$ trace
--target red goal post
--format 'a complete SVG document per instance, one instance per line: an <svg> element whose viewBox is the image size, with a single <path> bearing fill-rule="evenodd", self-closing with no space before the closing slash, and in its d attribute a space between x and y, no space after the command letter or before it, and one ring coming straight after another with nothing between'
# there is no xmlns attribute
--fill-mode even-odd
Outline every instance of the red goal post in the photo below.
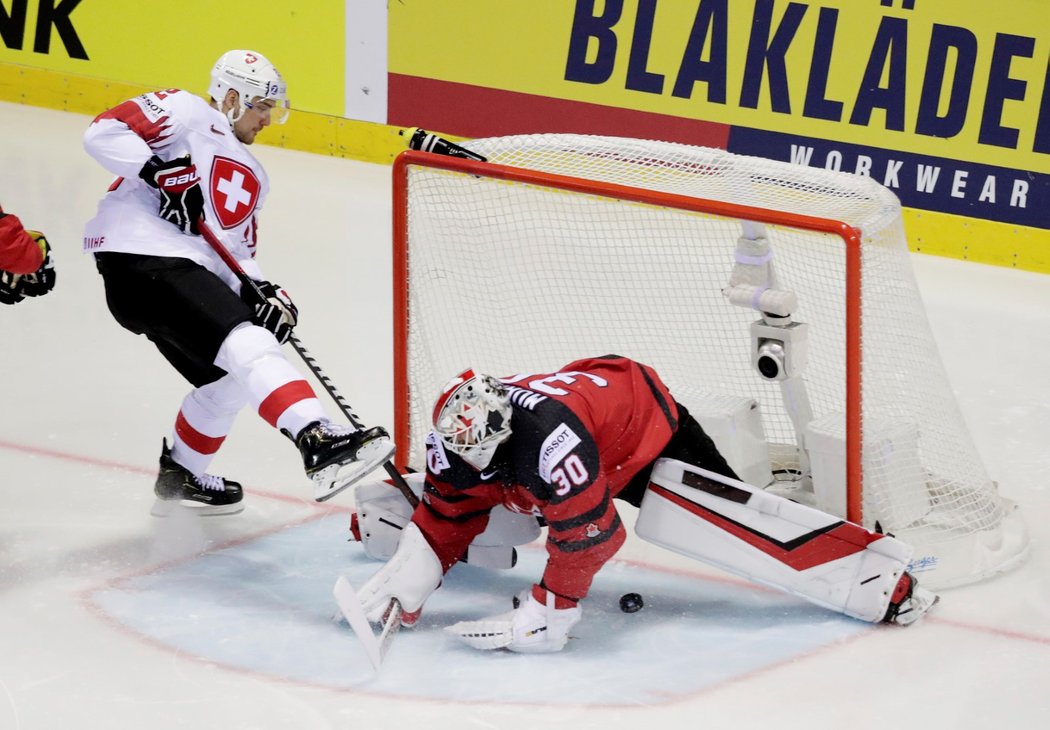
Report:
<svg viewBox="0 0 1050 730"><path fill-rule="evenodd" d="M759 486L780 491L871 528L877 525L912 541L928 584L944 586L970 582L1007 568L1024 557L1028 540L1018 516L983 470L949 390L910 270L898 203L891 193L868 179L681 145L572 135L527 135L467 142L488 163L406 150L393 168L395 433L398 467L421 468L432 400L446 379L467 366L497 375L550 370L578 357L616 352L654 365L675 393L718 439L749 429L765 444L718 444L748 464ZM759 242L779 275L747 291L786 290L806 328L808 360L797 378L765 380L752 369L754 344L778 328L753 328L764 312L728 301L727 286L758 259L747 252ZM662 307L664 295L696 289L679 304Z"/></svg>

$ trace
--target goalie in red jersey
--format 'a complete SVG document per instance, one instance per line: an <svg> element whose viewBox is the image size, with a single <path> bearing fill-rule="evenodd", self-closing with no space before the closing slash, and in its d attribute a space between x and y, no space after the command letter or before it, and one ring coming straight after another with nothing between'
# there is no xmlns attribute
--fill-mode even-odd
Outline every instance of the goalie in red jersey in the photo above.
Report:
<svg viewBox="0 0 1050 730"><path fill-rule="evenodd" d="M557 372L499 379L465 370L445 387L434 408L434 430L427 440L427 469L423 497L401 535L394 556L356 594L370 620L380 621L394 598L401 604L403 625L414 624L425 601L440 584L444 573L464 556L473 540L487 528L493 507L536 516L547 528L548 561L540 581L519 595L514 611L482 620L461 622L448 629L473 647L537 653L563 649L596 573L622 546L627 536L613 498L641 507L636 532L644 538L755 579L773 583L820 604L866 620L910 623L936 601L905 571L907 547L893 539L743 484L695 418L674 398L652 367L613 355L574 361ZM815 557L799 571L795 560L782 560L759 575L752 562L735 565L722 559L748 550L770 554L760 520L770 515L770 499L790 524L806 525L800 542ZM746 505L754 499L754 526L735 516L735 530L711 503L711 499ZM827 594L825 569L835 571L836 589ZM856 587L836 577L846 573L859 575ZM675 509L686 515L684 524L678 517L667 517Z"/></svg>

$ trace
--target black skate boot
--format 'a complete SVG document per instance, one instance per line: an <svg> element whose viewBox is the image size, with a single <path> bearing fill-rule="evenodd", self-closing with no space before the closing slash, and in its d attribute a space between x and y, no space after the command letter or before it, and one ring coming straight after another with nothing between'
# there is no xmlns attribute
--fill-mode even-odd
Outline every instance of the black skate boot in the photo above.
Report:
<svg viewBox="0 0 1050 730"><path fill-rule="evenodd" d="M196 514L212 516L240 513L243 509L243 492L241 484L208 474L198 478L171 458L171 452L165 438L162 443L162 453L159 461L160 467L154 490L157 499L151 512L154 516L162 517L169 515L176 506L181 505Z"/></svg>
<svg viewBox="0 0 1050 730"><path fill-rule="evenodd" d="M358 481L394 455L395 447L386 430L381 427L356 430L327 421L316 421L304 428L294 440L302 455L306 472L315 484L315 501L325 501Z"/></svg>

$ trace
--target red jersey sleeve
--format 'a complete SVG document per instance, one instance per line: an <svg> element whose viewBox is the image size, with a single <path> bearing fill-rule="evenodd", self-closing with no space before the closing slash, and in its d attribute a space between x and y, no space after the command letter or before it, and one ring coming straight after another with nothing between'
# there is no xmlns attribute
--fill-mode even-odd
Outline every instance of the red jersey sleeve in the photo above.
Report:
<svg viewBox="0 0 1050 730"><path fill-rule="evenodd" d="M469 545L487 526L491 509L500 501L494 498L483 488L475 490L455 490L447 483L428 474L422 499L414 512L412 519L427 539L441 563L443 571L447 571L464 556Z"/></svg>
<svg viewBox="0 0 1050 730"><path fill-rule="evenodd" d="M572 600L579 600L586 596L597 572L620 548L626 540L626 532L613 501L607 480L599 473L594 480L568 492L561 500L548 503L543 510L548 526L547 548L548 560L541 585L554 593Z"/></svg>
<svg viewBox="0 0 1050 730"><path fill-rule="evenodd" d="M24 229L20 220L15 215L5 214L0 211L0 269L16 274L24 275L37 271L43 262L43 253L38 245Z"/></svg>

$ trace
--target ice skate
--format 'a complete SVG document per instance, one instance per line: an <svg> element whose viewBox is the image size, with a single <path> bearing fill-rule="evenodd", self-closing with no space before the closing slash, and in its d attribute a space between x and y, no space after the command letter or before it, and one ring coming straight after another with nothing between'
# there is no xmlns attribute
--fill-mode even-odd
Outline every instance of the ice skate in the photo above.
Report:
<svg viewBox="0 0 1050 730"><path fill-rule="evenodd" d="M307 474L315 484L315 501L325 501L351 486L393 456L396 447L383 427L356 430L327 421L316 421L304 428L295 440L302 456Z"/></svg>
<svg viewBox="0 0 1050 730"><path fill-rule="evenodd" d="M162 453L159 461L160 467L154 490L157 498L151 511L152 516L162 517L170 515L173 510L181 506L194 514L209 516L236 514L243 510L243 491L240 484L220 477L207 474L197 477L173 460L166 438L162 443Z"/></svg>
<svg viewBox="0 0 1050 730"><path fill-rule="evenodd" d="M897 585L882 623L889 623L901 626L907 626L915 622L928 612L939 600L939 596L930 591L919 586L917 580L909 573L904 573Z"/></svg>

